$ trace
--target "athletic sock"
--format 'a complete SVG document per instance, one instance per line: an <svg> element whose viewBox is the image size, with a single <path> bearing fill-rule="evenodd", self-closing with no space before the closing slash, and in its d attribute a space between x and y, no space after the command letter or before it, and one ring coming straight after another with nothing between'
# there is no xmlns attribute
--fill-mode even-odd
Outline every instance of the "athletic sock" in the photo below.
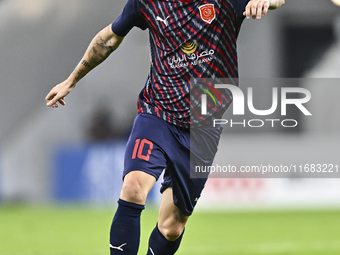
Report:
<svg viewBox="0 0 340 255"><path fill-rule="evenodd" d="M147 255L173 255L178 249L180 245L183 236L184 230L183 232L179 238L174 241L170 241L166 239L160 231L159 230L157 225L151 234L149 241L149 246L148 250Z"/></svg>
<svg viewBox="0 0 340 255"><path fill-rule="evenodd" d="M137 255L140 241L140 219L141 213L145 206L124 201L124 200L119 199L118 203L118 207L115 215L112 222L110 233L110 249L111 255L121 254L128 255Z"/></svg>

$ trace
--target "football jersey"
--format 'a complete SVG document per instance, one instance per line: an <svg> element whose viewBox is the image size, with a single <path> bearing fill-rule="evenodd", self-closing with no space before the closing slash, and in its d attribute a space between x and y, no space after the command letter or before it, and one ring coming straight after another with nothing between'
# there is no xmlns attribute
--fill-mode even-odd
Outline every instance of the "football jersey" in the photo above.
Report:
<svg viewBox="0 0 340 255"><path fill-rule="evenodd" d="M150 45L150 71L144 87L139 95L137 104L139 112L153 114L175 125L187 127L191 124L208 123L212 117L220 117L232 101L232 95L226 90L215 90L210 78L227 83L235 83L238 77L237 38L241 24L244 19L243 13L249 0L128 0L124 10L112 25L113 32L119 36L125 36L135 26L144 30L148 28ZM202 93L206 93L210 95L207 102L208 114L201 115L201 102L200 98Z"/></svg>

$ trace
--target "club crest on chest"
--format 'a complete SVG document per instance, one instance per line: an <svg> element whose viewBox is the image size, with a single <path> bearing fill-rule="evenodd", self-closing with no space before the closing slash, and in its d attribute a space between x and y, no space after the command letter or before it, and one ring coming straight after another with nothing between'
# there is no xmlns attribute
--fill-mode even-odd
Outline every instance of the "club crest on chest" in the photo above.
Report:
<svg viewBox="0 0 340 255"><path fill-rule="evenodd" d="M206 4L199 7L199 8L201 19L205 22L209 24L213 23L211 22L216 18L215 7L214 9L214 4Z"/></svg>

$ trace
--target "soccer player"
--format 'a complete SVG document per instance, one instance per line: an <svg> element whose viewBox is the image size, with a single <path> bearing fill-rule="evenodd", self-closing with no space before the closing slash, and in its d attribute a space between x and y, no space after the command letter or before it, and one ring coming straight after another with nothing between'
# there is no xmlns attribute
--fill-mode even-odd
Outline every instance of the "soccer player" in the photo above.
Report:
<svg viewBox="0 0 340 255"><path fill-rule="evenodd" d="M149 28L151 65L147 81L138 98L138 111L131 134L126 147L123 177L123 185L118 203L118 207L112 223L110 234L110 255L121 254L137 255L140 239L140 218L148 193L164 170L164 181L161 188L162 196L157 224L149 239L148 255L174 255L180 244L186 223L198 200L207 178L190 178L190 169L195 165L211 165L216 152L222 128L218 126L200 125L200 122L209 123L207 116L200 115L190 101L189 93L195 85L190 80L209 78L238 78L238 71L236 41L242 21L246 18L260 19L270 9L278 8L284 4L283 0L129 0L124 9L114 22L97 34L90 44L84 56L72 74L63 82L55 86L46 97L47 105L55 109L60 104L65 106L65 97L88 72L97 66L116 50L130 30L135 26L144 30ZM217 107L208 105L210 115L221 116L232 100L227 92L220 96L221 105ZM197 115L194 122L190 118L193 114ZM199 150L204 147L209 149Z"/></svg>

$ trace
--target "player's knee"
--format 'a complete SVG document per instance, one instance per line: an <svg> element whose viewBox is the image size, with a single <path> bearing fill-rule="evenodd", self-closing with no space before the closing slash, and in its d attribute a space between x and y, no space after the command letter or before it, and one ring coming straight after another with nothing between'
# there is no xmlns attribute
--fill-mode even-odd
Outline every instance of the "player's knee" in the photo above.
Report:
<svg viewBox="0 0 340 255"><path fill-rule="evenodd" d="M147 192L143 190L141 185L140 184L137 180L127 180L126 182L125 180L122 188L121 197L124 200L132 203L145 204L146 199L147 195Z"/></svg>
<svg viewBox="0 0 340 255"><path fill-rule="evenodd" d="M178 226L172 225L174 226L165 227L159 226L159 229L160 231L166 239L170 241L174 241L179 238L182 234L184 230L184 226L182 226L176 225Z"/></svg>
<svg viewBox="0 0 340 255"><path fill-rule="evenodd" d="M158 225L159 230L167 240L172 241L174 241L181 236L184 230L185 224L179 224L179 223L175 221L169 222L171 221L166 221L168 222L164 222L163 224L159 222Z"/></svg>

